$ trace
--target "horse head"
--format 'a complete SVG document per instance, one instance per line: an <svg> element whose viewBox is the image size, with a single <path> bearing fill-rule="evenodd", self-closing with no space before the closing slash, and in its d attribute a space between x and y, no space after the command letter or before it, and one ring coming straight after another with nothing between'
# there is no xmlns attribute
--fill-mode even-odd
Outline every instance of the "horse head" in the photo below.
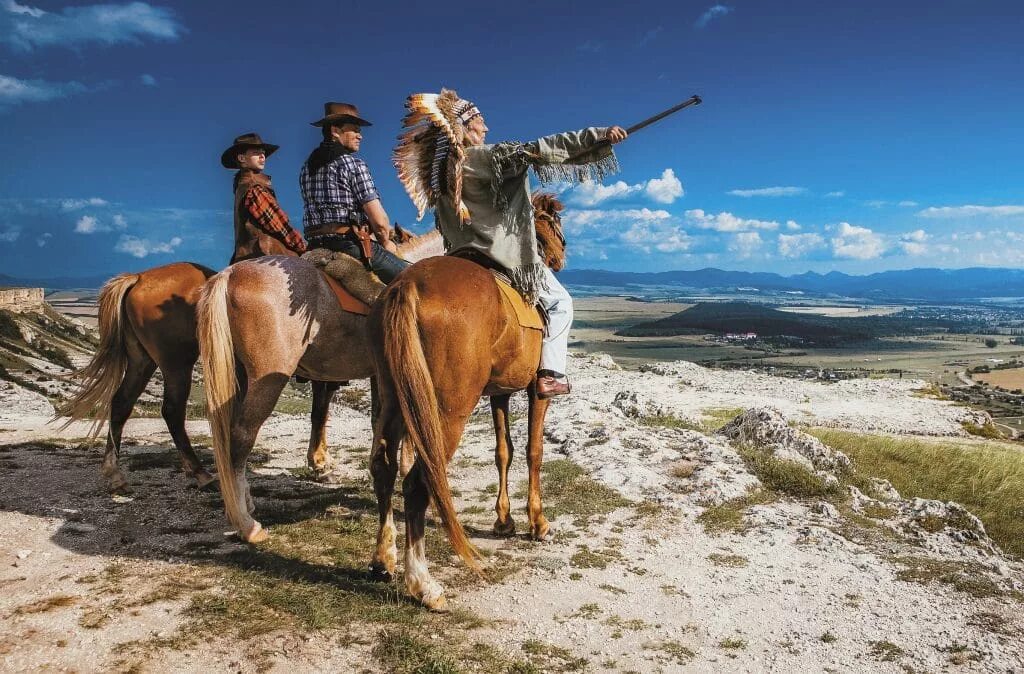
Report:
<svg viewBox="0 0 1024 674"><path fill-rule="evenodd" d="M415 238L415 234L403 228L396 222L391 232L391 239L396 245L400 245L406 243Z"/></svg>
<svg viewBox="0 0 1024 674"><path fill-rule="evenodd" d="M563 234L560 213L564 207L554 194L538 191L531 196L535 215L535 227L538 244L546 265L554 271L560 271L565 265L565 252L566 242Z"/></svg>

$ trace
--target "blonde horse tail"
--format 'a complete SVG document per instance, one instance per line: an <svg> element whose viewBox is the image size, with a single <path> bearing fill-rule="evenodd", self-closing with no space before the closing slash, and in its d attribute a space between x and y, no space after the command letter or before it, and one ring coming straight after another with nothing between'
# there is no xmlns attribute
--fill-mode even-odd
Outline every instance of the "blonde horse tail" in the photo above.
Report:
<svg viewBox="0 0 1024 674"><path fill-rule="evenodd" d="M58 409L56 415L70 417L61 428L66 428L76 420L93 419L88 435L93 438L97 436L110 416L112 398L120 386L127 368L126 331L131 329L124 317L124 298L140 278L138 273L125 273L112 278L103 286L99 298L98 324L100 335L100 343L94 356L86 366L68 376L81 381L80 388L74 396Z"/></svg>
<svg viewBox="0 0 1024 674"><path fill-rule="evenodd" d="M246 519L238 510L238 495L231 455L231 431L235 414L238 386L233 342L227 315L227 294L230 272L230 268L211 278L203 288L197 306L198 333L203 370L208 417L210 424L216 467L227 518L235 527Z"/></svg>
<svg viewBox="0 0 1024 674"><path fill-rule="evenodd" d="M421 336L417 318L420 300L415 284L398 282L386 295L383 310L382 330L385 348L385 356L408 433L408 438L425 468L423 473L428 490L452 547L471 569L480 574L479 553L469 540L457 516L446 472L447 449L435 391L422 346Z"/></svg>

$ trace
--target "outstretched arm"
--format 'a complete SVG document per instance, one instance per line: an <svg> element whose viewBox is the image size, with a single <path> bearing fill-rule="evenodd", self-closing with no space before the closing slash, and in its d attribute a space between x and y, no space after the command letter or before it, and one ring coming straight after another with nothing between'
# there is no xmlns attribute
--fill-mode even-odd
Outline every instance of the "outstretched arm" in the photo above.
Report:
<svg viewBox="0 0 1024 674"><path fill-rule="evenodd" d="M253 222L267 234L281 241L289 249L300 255L306 251L307 245L300 233L291 227L286 213L282 210L273 194L260 185L255 185L246 192L243 203Z"/></svg>
<svg viewBox="0 0 1024 674"><path fill-rule="evenodd" d="M395 244L391 239L391 233L389 223L389 218L379 199L374 199L364 204L363 209L367 217L372 230L379 244L391 252L397 254L397 248Z"/></svg>

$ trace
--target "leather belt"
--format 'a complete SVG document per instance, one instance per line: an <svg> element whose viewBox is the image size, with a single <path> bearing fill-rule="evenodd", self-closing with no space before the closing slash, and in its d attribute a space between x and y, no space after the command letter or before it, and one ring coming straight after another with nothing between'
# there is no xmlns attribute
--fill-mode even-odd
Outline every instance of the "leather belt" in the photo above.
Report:
<svg viewBox="0 0 1024 674"><path fill-rule="evenodd" d="M324 236L336 235L350 237L358 247L362 255L362 260L366 269L372 270L371 261L373 255L371 231L368 223L326 223L306 232L306 238L309 240Z"/></svg>

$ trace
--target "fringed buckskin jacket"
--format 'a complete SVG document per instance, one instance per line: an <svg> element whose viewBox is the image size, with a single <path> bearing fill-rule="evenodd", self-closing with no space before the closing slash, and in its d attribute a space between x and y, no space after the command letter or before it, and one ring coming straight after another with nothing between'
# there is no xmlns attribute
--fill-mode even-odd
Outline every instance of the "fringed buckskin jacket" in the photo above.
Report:
<svg viewBox="0 0 1024 674"><path fill-rule="evenodd" d="M290 226L287 216L278 204L269 175L242 169L235 177L234 224L235 245L230 264L267 255L300 255L306 251L306 245L301 235Z"/></svg>
<svg viewBox="0 0 1024 674"><path fill-rule="evenodd" d="M607 128L592 128L552 135L527 143L514 142L467 147L463 170L462 199L470 213L470 221L462 225L457 210L450 199L438 199L435 211L436 225L442 233L448 253L469 249L479 251L503 267L515 287L529 304L535 304L540 293L545 290L543 262L537 246L528 170L532 167L542 183L558 180L576 182L589 179L598 180L619 170L611 145L600 143L606 138Z"/></svg>

